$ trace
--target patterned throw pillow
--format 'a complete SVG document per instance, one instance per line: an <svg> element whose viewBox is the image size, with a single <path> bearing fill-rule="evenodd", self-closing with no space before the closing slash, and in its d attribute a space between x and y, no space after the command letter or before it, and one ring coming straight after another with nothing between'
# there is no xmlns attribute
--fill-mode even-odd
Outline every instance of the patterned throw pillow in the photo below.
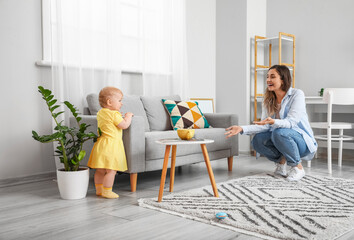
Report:
<svg viewBox="0 0 354 240"><path fill-rule="evenodd" d="M193 128L207 128L212 127L208 123L206 119L201 111L198 106L197 102L187 101L179 101L162 99L165 107L170 115L171 121L172 127L173 125L174 130L180 129Z"/></svg>

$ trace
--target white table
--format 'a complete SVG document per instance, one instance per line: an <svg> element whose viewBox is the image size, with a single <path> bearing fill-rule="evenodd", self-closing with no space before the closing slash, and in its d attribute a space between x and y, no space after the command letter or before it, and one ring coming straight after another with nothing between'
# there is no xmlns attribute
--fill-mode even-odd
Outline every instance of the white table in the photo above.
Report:
<svg viewBox="0 0 354 240"><path fill-rule="evenodd" d="M177 145L183 145L200 144L203 154L206 165L209 175L214 194L215 197L219 197L212 169L210 163L210 161L206 146L205 144L212 143L214 142L214 140L204 139L199 139L183 140L176 138L172 139L165 139L157 140L156 143L166 145L163 166L162 170L160 186L158 198L158 202L161 202L163 194L163 191L165 183L168 163L170 150L172 145L171 167L170 176L170 192L173 192L174 177Z"/></svg>

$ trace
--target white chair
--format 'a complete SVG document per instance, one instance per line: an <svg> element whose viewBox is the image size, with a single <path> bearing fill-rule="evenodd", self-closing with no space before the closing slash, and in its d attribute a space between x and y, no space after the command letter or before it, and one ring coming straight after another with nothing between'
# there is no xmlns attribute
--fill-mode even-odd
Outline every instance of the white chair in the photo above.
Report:
<svg viewBox="0 0 354 240"><path fill-rule="evenodd" d="M327 117L327 122L314 122L310 123L312 128L327 129L327 135L315 135L316 140L321 141L327 141L327 147L328 171L331 175L332 171L332 141L339 141L338 158L338 166L342 166L342 159L343 141L349 141L354 140L354 137L350 136L343 135L343 131L346 129L354 129L354 123L340 122L332 122L332 115L333 105L354 105L354 88L328 88L324 90L323 98L324 102L328 104ZM336 135L332 135L332 130L338 130L340 134Z"/></svg>

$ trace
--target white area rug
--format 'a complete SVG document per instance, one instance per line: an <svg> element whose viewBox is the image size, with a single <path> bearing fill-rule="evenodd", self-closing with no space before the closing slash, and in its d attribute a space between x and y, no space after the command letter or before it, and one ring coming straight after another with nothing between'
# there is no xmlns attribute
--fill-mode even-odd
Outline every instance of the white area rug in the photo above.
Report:
<svg viewBox="0 0 354 240"><path fill-rule="evenodd" d="M139 205L145 207L222 227L266 239L335 239L354 228L354 180L314 176L306 176L299 182L289 182L283 178L264 174L237 179L217 184L220 197L215 199L211 186L196 189L184 192L169 194L165 192L162 202L158 203L156 198L139 199ZM218 212L226 212L229 217L220 221L214 216Z"/></svg>

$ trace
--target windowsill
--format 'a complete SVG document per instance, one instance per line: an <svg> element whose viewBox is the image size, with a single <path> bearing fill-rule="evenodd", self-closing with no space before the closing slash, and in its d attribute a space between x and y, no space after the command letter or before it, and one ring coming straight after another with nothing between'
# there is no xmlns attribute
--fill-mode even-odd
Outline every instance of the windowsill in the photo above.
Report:
<svg viewBox="0 0 354 240"><path fill-rule="evenodd" d="M39 67L46 67L51 68L52 66L52 64L50 62L42 60L40 60L35 62L35 65ZM125 69L121 71L123 72L121 73L128 74L135 74L140 75L144 74L139 70L129 69ZM107 70L102 68L101 68L100 69L99 67L94 69L98 70ZM85 68L84 66L83 68Z"/></svg>

